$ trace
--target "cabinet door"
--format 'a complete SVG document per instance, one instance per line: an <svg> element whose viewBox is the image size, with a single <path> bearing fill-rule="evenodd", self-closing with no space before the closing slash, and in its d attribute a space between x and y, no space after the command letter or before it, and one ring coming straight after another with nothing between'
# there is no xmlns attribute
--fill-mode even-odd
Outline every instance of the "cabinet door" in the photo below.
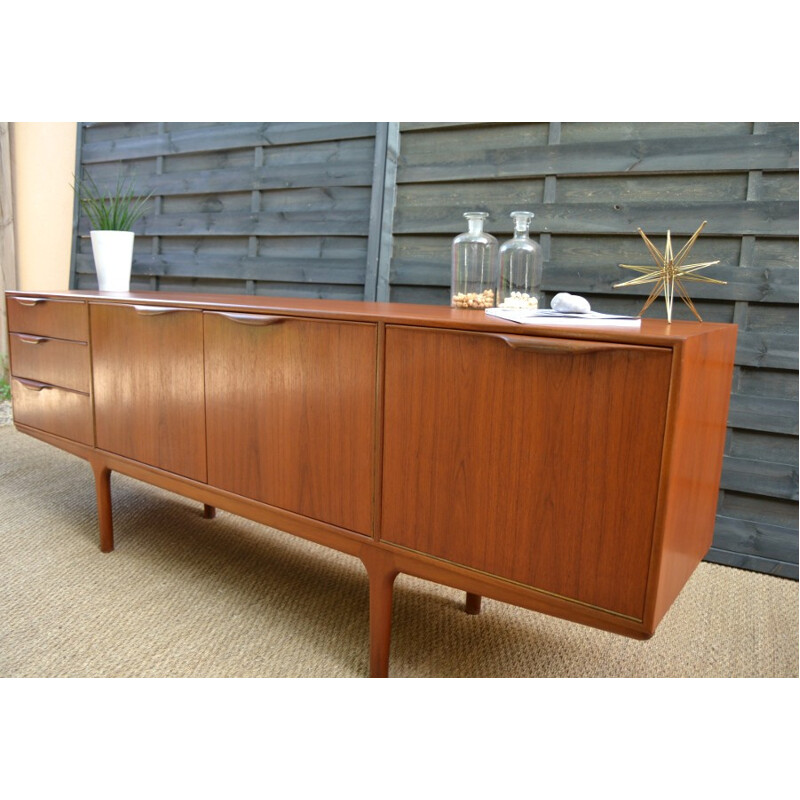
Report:
<svg viewBox="0 0 800 800"><path fill-rule="evenodd" d="M388 326L386 335L385 416L381 539L528 586L637 619L642 619L657 499L671 367L671 350L523 336L464 333Z"/></svg>
<svg viewBox="0 0 800 800"><path fill-rule="evenodd" d="M215 486L318 520L369 535L372 530L372 516L375 412L376 327L371 324L334 322L262 315L204 312L207 401L209 480Z"/></svg>
<svg viewBox="0 0 800 800"><path fill-rule="evenodd" d="M96 441L98 447L177 474L201 481L206 479L202 315L200 311L154 306L133 306L91 303L91 337L95 408Z"/></svg>

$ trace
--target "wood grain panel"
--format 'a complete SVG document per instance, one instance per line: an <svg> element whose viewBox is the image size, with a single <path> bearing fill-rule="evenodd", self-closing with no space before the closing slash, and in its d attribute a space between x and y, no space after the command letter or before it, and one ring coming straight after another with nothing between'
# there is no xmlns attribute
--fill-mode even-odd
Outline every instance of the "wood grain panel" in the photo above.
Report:
<svg viewBox="0 0 800 800"><path fill-rule="evenodd" d="M200 311L151 307L150 311L166 312L140 314L134 306L91 303L91 323L97 447L197 480L206 481L202 315Z"/></svg>
<svg viewBox="0 0 800 800"><path fill-rule="evenodd" d="M599 352L527 352L495 337L387 326L382 540L628 616L642 618L660 470L671 359L670 349L610 346Z"/></svg>
<svg viewBox="0 0 800 800"><path fill-rule="evenodd" d="M663 616L711 545L719 493L719 483L723 459L725 423L727 416L733 367L732 358L736 345L736 328L731 326L710 331L707 336L686 340L675 353L682 369L673 382L668 435L673 445L666 461L666 484L663 491L663 536L654 565L657 575L658 591L651 594L652 605L646 612L653 629Z"/></svg>
<svg viewBox="0 0 800 800"><path fill-rule="evenodd" d="M242 158L243 165L239 166L230 159L216 168L208 168L207 156L194 157L206 168L191 168L187 156L171 156L169 172L148 177L148 190L159 196L182 195L205 195L214 193L328 186L371 186L374 141L369 138L290 146L276 146L265 148L264 163L261 167L252 167L253 159L251 153ZM101 191L114 189L119 163L109 163L104 170L99 163L92 173Z"/></svg>
<svg viewBox="0 0 800 800"><path fill-rule="evenodd" d="M694 233L700 221L707 220L709 230L716 234L789 236L797 233L797 203L788 201L764 201L692 202L665 204L654 202L622 201L618 203L539 204L531 228L531 233L574 234L614 234L635 233L638 227L651 231L662 230L667 218L673 236L688 236ZM449 203L426 202L423 196L411 197L406 206L396 209L395 234L446 233L456 236L464 227L462 213L466 206L473 206L481 202L468 187L461 197L453 196ZM492 219L506 220L518 204L504 201L491 207ZM430 191L426 184L418 184L406 194L423 195ZM487 227L493 234L497 223L490 223Z"/></svg>
<svg viewBox="0 0 800 800"><path fill-rule="evenodd" d="M26 425L91 446L94 442L91 397L87 394L64 389L40 382L17 378L11 378L11 387L15 423Z"/></svg>
<svg viewBox="0 0 800 800"><path fill-rule="evenodd" d="M759 136L741 135L619 140L615 138L584 143L551 145L525 143L521 137L508 136L509 132L488 129L442 133L432 132L404 133L401 140L402 153L398 170L398 181L402 183L481 180L491 178L518 178L551 175L587 174L618 174L644 172L699 172L762 169L798 169L797 133L781 132Z"/></svg>
<svg viewBox="0 0 800 800"><path fill-rule="evenodd" d="M88 341L88 314L85 302L77 301L47 299L36 294L17 297L7 297L7 306L9 331L14 332L81 341Z"/></svg>
<svg viewBox="0 0 800 800"><path fill-rule="evenodd" d="M372 532L373 468L375 433L376 326L371 324L340 323L248 314L228 316L220 313L204 313L208 434L209 482L219 487L318 520L366 534Z"/></svg>
<svg viewBox="0 0 800 800"><path fill-rule="evenodd" d="M136 159L190 152L205 152L281 144L321 141L374 136L375 122L312 123L248 122L244 123L230 123L195 127L161 134L126 136L84 143L82 150L82 162L89 163L127 159Z"/></svg>
<svg viewBox="0 0 800 800"><path fill-rule="evenodd" d="M90 393L91 381L91 373L89 347L87 342L76 342L25 334L9 334L12 375L35 380L86 393Z"/></svg>

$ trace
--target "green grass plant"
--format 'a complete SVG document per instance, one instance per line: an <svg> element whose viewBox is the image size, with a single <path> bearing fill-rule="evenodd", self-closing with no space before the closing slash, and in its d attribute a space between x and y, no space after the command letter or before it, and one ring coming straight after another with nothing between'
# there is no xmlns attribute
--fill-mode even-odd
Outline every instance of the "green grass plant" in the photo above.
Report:
<svg viewBox="0 0 800 800"><path fill-rule="evenodd" d="M93 230L130 231L135 222L144 215L147 202L153 193L143 197L137 194L132 181L121 176L118 177L115 189L112 193L103 193L88 174L83 180L77 181L73 188L77 192L80 205L89 220Z"/></svg>
<svg viewBox="0 0 800 800"><path fill-rule="evenodd" d="M11 390L9 382L9 372L8 368L7 357L4 356L0 361L0 403L11 399Z"/></svg>

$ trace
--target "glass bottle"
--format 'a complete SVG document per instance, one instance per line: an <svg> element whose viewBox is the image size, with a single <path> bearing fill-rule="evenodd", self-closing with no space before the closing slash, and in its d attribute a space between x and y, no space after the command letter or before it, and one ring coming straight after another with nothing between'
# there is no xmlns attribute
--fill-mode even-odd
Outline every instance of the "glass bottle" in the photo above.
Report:
<svg viewBox="0 0 800 800"><path fill-rule="evenodd" d="M497 283L497 249L498 243L495 237L483 230L484 222L489 214L485 212L465 212L464 216L468 221L469 230L453 240L452 252L451 306L461 308L480 310L494 306Z"/></svg>
<svg viewBox="0 0 800 800"><path fill-rule="evenodd" d="M539 244L529 238L529 230L534 213L526 211L513 211L510 215L514 221L514 237L503 243L499 250L500 270L497 297L497 305L502 308L537 309L541 298L541 286L543 263L543 253Z"/></svg>

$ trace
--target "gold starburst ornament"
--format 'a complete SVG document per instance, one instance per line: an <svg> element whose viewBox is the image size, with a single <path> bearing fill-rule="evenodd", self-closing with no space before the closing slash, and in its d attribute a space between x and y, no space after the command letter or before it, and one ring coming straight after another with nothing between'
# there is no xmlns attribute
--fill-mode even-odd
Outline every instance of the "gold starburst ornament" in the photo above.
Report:
<svg viewBox="0 0 800 800"><path fill-rule="evenodd" d="M656 263L657 267L620 264L621 268L633 270L642 274L628 281L614 284L614 288L654 283L653 289L638 316L642 316L647 309L663 290L666 304L668 322L672 322L672 311L674 294L677 290L679 296L690 309L698 321L702 320L691 299L685 286L685 282L699 282L726 285L726 281L719 280L696 274L701 270L720 263L719 260L692 264L684 264L692 247L707 221L703 222L676 256L673 255L670 230L666 235L666 248L663 254L659 252L641 228L637 229Z"/></svg>

